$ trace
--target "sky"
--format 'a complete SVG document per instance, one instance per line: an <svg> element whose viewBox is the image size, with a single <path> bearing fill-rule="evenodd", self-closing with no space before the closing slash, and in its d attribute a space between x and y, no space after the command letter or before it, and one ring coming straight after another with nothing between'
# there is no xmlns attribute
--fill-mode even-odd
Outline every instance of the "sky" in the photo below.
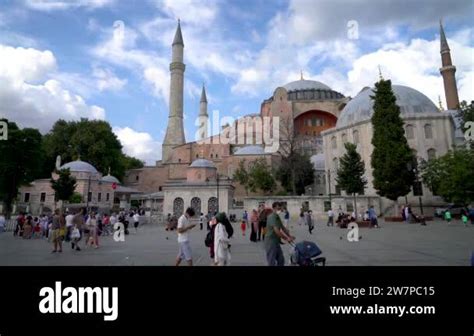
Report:
<svg viewBox="0 0 474 336"><path fill-rule="evenodd" d="M161 145L166 131L168 112L171 45L179 17L181 21L184 44L185 79L184 98L184 118L186 141L194 141L201 89L205 84L209 103L209 114L237 118L244 115L259 112L262 101L272 96L275 89L299 78L318 80L344 95L354 97L364 86L372 86L378 79L379 65L384 77L394 84L410 86L425 94L438 106L439 97L446 108L442 78L438 72L441 65L439 50L439 22L442 18L455 67L460 100L474 101L474 2L470 0L225 0L0 0L0 117L5 117L24 127L36 127L44 134L48 132L56 120L105 119L111 124L126 153L143 160L150 165L161 158Z"/></svg>

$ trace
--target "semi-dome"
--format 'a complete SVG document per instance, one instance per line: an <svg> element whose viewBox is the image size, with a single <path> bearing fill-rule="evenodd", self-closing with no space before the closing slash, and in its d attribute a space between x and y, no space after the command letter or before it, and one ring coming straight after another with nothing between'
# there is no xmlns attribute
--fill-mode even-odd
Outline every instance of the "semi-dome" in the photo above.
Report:
<svg viewBox="0 0 474 336"><path fill-rule="evenodd" d="M98 172L96 168L90 164L86 162L79 160L78 160L67 163L60 167L60 170L64 169L68 169L72 172L85 172L95 174L99 173Z"/></svg>
<svg viewBox="0 0 474 336"><path fill-rule="evenodd" d="M392 88L396 98L396 103L400 108L402 117L407 115L428 113L439 112L435 104L427 97L422 93L410 87L399 85L393 85ZM371 119L373 112L373 101L370 96L374 95L373 89L365 88L351 100L347 104L342 111L335 127L344 127L352 124Z"/></svg>
<svg viewBox="0 0 474 336"><path fill-rule="evenodd" d="M313 165L315 170L325 170L325 158L324 154L321 153L311 156L310 160Z"/></svg>
<svg viewBox="0 0 474 336"><path fill-rule="evenodd" d="M113 183L120 184L120 181L115 177L109 174L110 175L104 176L101 180L102 182Z"/></svg>
<svg viewBox="0 0 474 336"><path fill-rule="evenodd" d="M262 155L266 154L264 149L260 146L247 146L240 148L233 154L236 155Z"/></svg>
<svg viewBox="0 0 474 336"><path fill-rule="evenodd" d="M213 162L205 159L198 159L194 161L193 161L189 167L194 168L216 168Z"/></svg>
<svg viewBox="0 0 474 336"><path fill-rule="evenodd" d="M292 91L311 90L311 89L318 90L316 89L323 90L330 90L332 89L328 86L318 81L311 80L307 80L301 79L303 80L299 80L291 82L283 86L288 92Z"/></svg>

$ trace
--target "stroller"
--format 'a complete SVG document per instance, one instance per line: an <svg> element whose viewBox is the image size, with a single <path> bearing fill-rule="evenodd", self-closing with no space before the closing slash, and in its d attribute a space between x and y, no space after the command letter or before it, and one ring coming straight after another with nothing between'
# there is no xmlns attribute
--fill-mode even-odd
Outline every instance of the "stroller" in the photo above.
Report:
<svg viewBox="0 0 474 336"><path fill-rule="evenodd" d="M290 256L290 260L292 265L306 266L325 266L326 262L326 257L318 257L323 253L320 249L314 242L306 241L302 241L294 245L292 242L293 251Z"/></svg>

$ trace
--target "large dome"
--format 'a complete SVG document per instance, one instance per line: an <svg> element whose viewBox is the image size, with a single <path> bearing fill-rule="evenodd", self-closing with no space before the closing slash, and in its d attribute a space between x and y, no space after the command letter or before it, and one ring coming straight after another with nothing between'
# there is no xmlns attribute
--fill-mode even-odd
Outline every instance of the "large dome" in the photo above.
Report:
<svg viewBox="0 0 474 336"><path fill-rule="evenodd" d="M400 109L402 117L407 115L440 112L435 105L430 99L420 92L410 87L399 85L393 85L392 88L396 98L396 102ZM342 111L335 127L344 127L356 123L370 119L373 114L373 100L369 97L374 94L373 89L369 88L365 88L350 101L347 104Z"/></svg>
<svg viewBox="0 0 474 336"><path fill-rule="evenodd" d="M328 86L320 82L312 80L306 80L302 79L304 80L299 80L291 82L283 86L288 92L292 91L309 90L313 89L316 90L318 89L323 90L330 90L332 89Z"/></svg>
<svg viewBox="0 0 474 336"><path fill-rule="evenodd" d="M254 146L248 146L240 148L233 154L235 155L264 155L266 154L264 149L260 146Z"/></svg>
<svg viewBox="0 0 474 336"><path fill-rule="evenodd" d="M198 159L194 161L193 161L189 167L194 168L216 168L213 162L205 159Z"/></svg>
<svg viewBox="0 0 474 336"><path fill-rule="evenodd" d="M96 168L90 164L86 162L79 160L78 160L67 163L60 167L60 170L70 168L68 169L72 172L85 172L95 174L99 173L98 172Z"/></svg>
<svg viewBox="0 0 474 336"><path fill-rule="evenodd" d="M112 183L121 184L119 180L115 177L111 175L106 175L108 176L104 176L101 180L103 182Z"/></svg>

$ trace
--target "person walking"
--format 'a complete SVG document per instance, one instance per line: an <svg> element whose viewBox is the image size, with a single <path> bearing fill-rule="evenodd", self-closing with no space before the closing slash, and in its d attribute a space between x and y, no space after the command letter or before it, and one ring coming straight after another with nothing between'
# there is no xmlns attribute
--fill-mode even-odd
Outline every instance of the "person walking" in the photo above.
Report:
<svg viewBox="0 0 474 336"><path fill-rule="evenodd" d="M245 221L246 224L248 221L248 214L247 210L244 210L244 212L242 217L243 221Z"/></svg>
<svg viewBox="0 0 474 336"><path fill-rule="evenodd" d="M369 209L369 219L371 223L372 227L379 228L377 217L375 210L373 205L371 205Z"/></svg>
<svg viewBox="0 0 474 336"><path fill-rule="evenodd" d="M406 223L410 223L411 217L411 209L409 204L407 204L404 209L404 218L406 222Z"/></svg>
<svg viewBox="0 0 474 336"><path fill-rule="evenodd" d="M0 233L4 232L5 231L6 221L6 220L3 214L1 212L0 214Z"/></svg>
<svg viewBox="0 0 474 336"><path fill-rule="evenodd" d="M230 249L230 238L226 226L229 227L230 223L225 213L218 213L215 218L217 223L215 227L214 236L214 241L213 245L214 249L214 260L216 266L229 266L231 258Z"/></svg>
<svg viewBox="0 0 474 336"><path fill-rule="evenodd" d="M449 209L447 209L444 214L444 217L445 219L448 223L449 224L452 218L452 217L451 213Z"/></svg>
<svg viewBox="0 0 474 336"><path fill-rule="evenodd" d="M138 228L139 224L140 216L138 212L134 212L136 213L133 215L134 226L136 234L138 232Z"/></svg>
<svg viewBox="0 0 474 336"><path fill-rule="evenodd" d="M267 231L267 236L264 243L267 261L268 266L284 266L285 261L283 252L281 246L281 240L283 239L289 242L293 242L295 238L290 235L289 231L285 228L283 224L280 216L281 210L281 206L280 202L273 202L272 207L273 211L268 217L266 225Z"/></svg>
<svg viewBox="0 0 474 336"><path fill-rule="evenodd" d="M308 227L309 232L311 235L314 228L314 224L312 215L312 211L310 210L306 212L305 213L305 220L306 224Z"/></svg>
<svg viewBox="0 0 474 336"><path fill-rule="evenodd" d="M72 231L73 227L73 222L74 215L68 211L66 216L65 219L66 225L65 242L69 242L70 240L70 235Z"/></svg>
<svg viewBox="0 0 474 336"><path fill-rule="evenodd" d="M61 214L59 209L56 209L53 216L52 220L51 233L50 233L53 244L54 249L53 249L52 253L61 252L62 252L62 241L60 231L63 226L64 228L63 218Z"/></svg>
<svg viewBox="0 0 474 336"><path fill-rule="evenodd" d="M86 246L91 245L89 246L94 246L95 250L99 247L98 236L98 231L96 214L92 213L89 217L86 223L87 229L88 227L89 233L88 238L86 242Z"/></svg>
<svg viewBox="0 0 474 336"><path fill-rule="evenodd" d="M251 215L250 220L251 232L250 237L250 241L255 242L257 241L257 234L259 226L258 223L258 213L256 209L253 209Z"/></svg>
<svg viewBox="0 0 474 336"><path fill-rule="evenodd" d="M242 232L242 236L245 236L246 228L247 225L245 220L242 220L241 223L240 227Z"/></svg>
<svg viewBox="0 0 474 336"><path fill-rule="evenodd" d="M194 228L197 224L191 224L190 219L195 215L195 211L190 206L185 212L178 220L177 230L178 232L178 238L179 250L178 255L176 259L176 266L179 266L182 260L186 260L189 266L193 266L192 253L189 237L189 231Z"/></svg>
<svg viewBox="0 0 474 336"><path fill-rule="evenodd" d="M327 214L328 216L327 226L334 226L334 213L332 209L329 209Z"/></svg>
<svg viewBox="0 0 474 336"><path fill-rule="evenodd" d="M467 227L468 225L468 217L466 213L463 213L461 217L462 223L465 224L463 225Z"/></svg>
<svg viewBox="0 0 474 336"><path fill-rule="evenodd" d="M205 219L205 215L204 217L203 213L200 213L199 223L200 227L200 230L203 230L203 226Z"/></svg>

